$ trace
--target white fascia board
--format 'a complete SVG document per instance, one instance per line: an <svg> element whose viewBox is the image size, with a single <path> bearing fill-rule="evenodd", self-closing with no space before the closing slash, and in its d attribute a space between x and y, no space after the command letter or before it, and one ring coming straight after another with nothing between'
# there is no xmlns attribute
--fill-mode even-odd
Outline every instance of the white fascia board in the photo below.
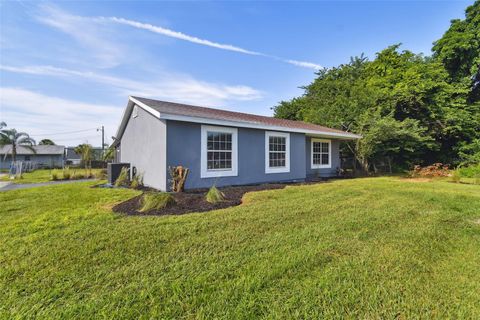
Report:
<svg viewBox="0 0 480 320"><path fill-rule="evenodd" d="M303 129L295 128L290 128L278 126L272 126L261 124L249 122L245 122L226 120L213 119L209 118L195 117L162 113L160 115L160 119L180 121L198 123L215 125L237 127L251 128L258 129L275 131L290 132L294 132L301 133L329 138L348 139L358 139L362 137L354 134L346 133L341 133L321 131Z"/></svg>
<svg viewBox="0 0 480 320"><path fill-rule="evenodd" d="M130 96L129 99L131 101L137 105L141 107L145 110L150 113L154 116L158 118L160 118L160 112L152 108L136 99Z"/></svg>

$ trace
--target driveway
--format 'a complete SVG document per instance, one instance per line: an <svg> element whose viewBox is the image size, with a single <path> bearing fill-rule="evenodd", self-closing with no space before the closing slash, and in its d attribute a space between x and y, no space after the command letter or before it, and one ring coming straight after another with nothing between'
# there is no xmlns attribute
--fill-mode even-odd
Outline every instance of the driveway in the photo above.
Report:
<svg viewBox="0 0 480 320"><path fill-rule="evenodd" d="M93 181L96 179L80 179L78 180L56 181L45 182L41 183L17 184L14 184L10 182L0 182L0 192L5 191L13 190L30 188L37 187L53 185L60 184L66 184L80 182Z"/></svg>

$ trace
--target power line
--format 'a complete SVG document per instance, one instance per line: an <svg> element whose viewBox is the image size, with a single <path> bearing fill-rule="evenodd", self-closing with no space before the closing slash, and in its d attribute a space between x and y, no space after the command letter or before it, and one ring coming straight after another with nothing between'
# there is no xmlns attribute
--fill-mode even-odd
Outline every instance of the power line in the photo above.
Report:
<svg viewBox="0 0 480 320"><path fill-rule="evenodd" d="M67 134L80 133L95 130L99 129L96 127L94 128L87 129L72 131L61 132L51 133L42 133L30 134L33 136L43 136L60 135Z"/></svg>

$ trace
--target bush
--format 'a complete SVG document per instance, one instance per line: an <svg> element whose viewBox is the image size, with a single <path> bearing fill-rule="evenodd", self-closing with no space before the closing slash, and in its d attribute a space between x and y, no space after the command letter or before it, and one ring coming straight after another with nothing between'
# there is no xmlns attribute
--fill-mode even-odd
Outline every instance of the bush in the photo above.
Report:
<svg viewBox="0 0 480 320"><path fill-rule="evenodd" d="M142 187L143 185L143 176L142 174L138 174L134 176L131 182L130 187L134 189L138 189Z"/></svg>
<svg viewBox="0 0 480 320"><path fill-rule="evenodd" d="M127 187L130 185L129 180L128 171L127 167L123 167L114 185L117 187L124 186L122 187Z"/></svg>
<svg viewBox="0 0 480 320"><path fill-rule="evenodd" d="M451 177L453 182L458 183L460 183L461 177L459 170L458 169L453 171Z"/></svg>
<svg viewBox="0 0 480 320"><path fill-rule="evenodd" d="M69 180L71 178L71 174L70 169L69 167L65 167L63 170L63 179L65 180Z"/></svg>
<svg viewBox="0 0 480 320"><path fill-rule="evenodd" d="M469 178L473 178L477 176L480 176L480 164L475 164L477 165L472 165L458 168L459 173L461 177Z"/></svg>
<svg viewBox="0 0 480 320"><path fill-rule="evenodd" d="M173 205L176 203L172 195L168 193L154 192L149 193L145 193L142 198L141 203L142 207L138 210L141 212L144 212L152 210L159 210Z"/></svg>
<svg viewBox="0 0 480 320"><path fill-rule="evenodd" d="M53 170L51 173L51 180L55 181L59 180L59 176L57 170Z"/></svg>
<svg viewBox="0 0 480 320"><path fill-rule="evenodd" d="M70 179L73 180L77 180L86 178L85 177L85 175L84 174L80 172L75 172L75 170Z"/></svg>
<svg viewBox="0 0 480 320"><path fill-rule="evenodd" d="M206 195L206 201L210 203L216 203L221 202L225 200L225 197L223 193L216 188L216 186L212 186Z"/></svg>
<svg viewBox="0 0 480 320"><path fill-rule="evenodd" d="M418 165L414 166L414 169L409 173L413 177L445 177L450 176L449 166L448 165L444 165L440 163L436 163L430 166L422 167Z"/></svg>
<svg viewBox="0 0 480 320"><path fill-rule="evenodd" d="M96 179L105 180L107 179L107 171L106 169L102 169L96 174L94 174L94 176Z"/></svg>

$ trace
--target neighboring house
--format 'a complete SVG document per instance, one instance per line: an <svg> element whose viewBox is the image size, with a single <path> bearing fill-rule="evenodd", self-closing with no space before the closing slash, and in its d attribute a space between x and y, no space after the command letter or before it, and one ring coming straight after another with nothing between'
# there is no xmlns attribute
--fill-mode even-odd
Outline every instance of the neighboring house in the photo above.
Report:
<svg viewBox="0 0 480 320"><path fill-rule="evenodd" d="M65 161L66 165L80 165L81 163L81 158L82 158L81 154L76 153L75 150L76 147L66 147L65 150ZM92 147L92 160L101 160L102 156L102 152L103 152L101 147Z"/></svg>
<svg viewBox="0 0 480 320"><path fill-rule="evenodd" d="M64 164L64 146L54 145L37 145L32 147L36 150L35 154L32 150L23 146L17 146L17 150L16 161L29 161L37 168L61 168ZM0 147L0 169L9 169L12 161L11 151L12 149L11 145Z"/></svg>
<svg viewBox="0 0 480 320"><path fill-rule="evenodd" d="M182 166L191 169L185 185L187 189L217 186L253 184L270 182L303 181L312 177L329 177L337 175L340 164L339 145L342 140L359 139L358 135L317 125L302 122L228 111L160 101L136 97L130 97L115 138L116 162L130 163L143 176L145 185L161 190L169 190L169 181L168 166Z"/></svg>

